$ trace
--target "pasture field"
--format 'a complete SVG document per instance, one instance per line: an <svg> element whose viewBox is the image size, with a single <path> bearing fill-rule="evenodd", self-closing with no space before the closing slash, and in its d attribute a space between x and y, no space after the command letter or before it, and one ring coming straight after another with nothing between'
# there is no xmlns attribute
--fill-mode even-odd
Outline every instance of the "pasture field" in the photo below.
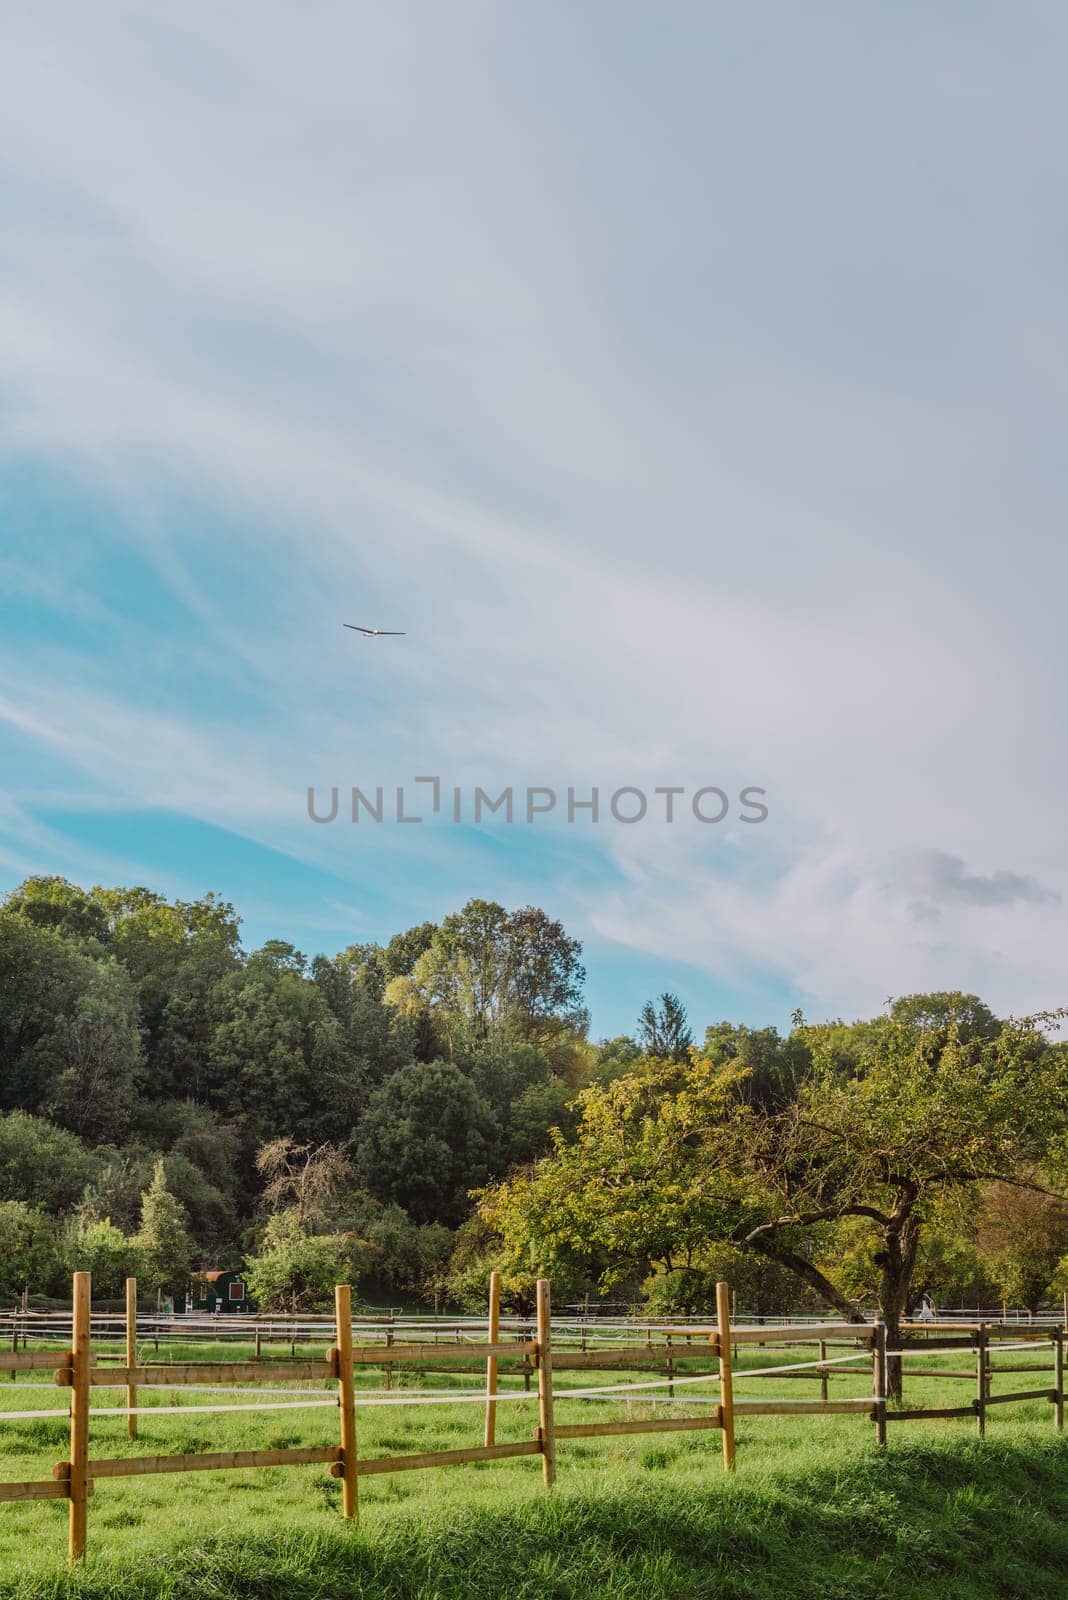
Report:
<svg viewBox="0 0 1068 1600"><path fill-rule="evenodd" d="M1068 1436L1055 1436L1048 1402L994 1407L982 1442L968 1420L892 1425L887 1450L877 1451L872 1423L860 1416L739 1417L737 1474L722 1472L720 1432L559 1441L557 1486L547 1495L536 1457L361 1479L359 1528L342 1524L339 1482L317 1466L99 1480L90 1502L88 1559L73 1573L66 1567L66 1502L0 1505L0 1595L18 1600L379 1600L601 1600L988 1600L1063 1600L1068 1593ZM330 1410L143 1416L133 1445L122 1417L92 1419L94 1457L337 1443L337 1412ZM430 1402L398 1409L358 1409L361 1456L450 1449L481 1442L482 1407ZM67 1449L67 1422L45 1419L0 1423L0 1478L46 1478ZM735 1376L738 1395L816 1397L817 1382L744 1379L745 1367L790 1361L789 1353L746 1352ZM606 1420L624 1407L566 1400L585 1374L560 1373L556 1380L556 1422ZM908 1405L964 1405L975 1391L966 1381L908 1378ZM0 1411L62 1406L63 1390L0 1378ZM535 1403L499 1406L497 1440L530 1438L537 1415ZM395 1391L470 1391L477 1375L399 1375ZM255 1395L143 1392L141 1404L251 1403ZM871 1372L863 1365L831 1380L831 1398L866 1394ZM167 1347L166 1360L235 1359L234 1346ZM632 1417L656 1416L662 1407L636 1399L624 1404ZM119 1393L97 1389L93 1404L119 1405ZM358 1387L380 1389L381 1374L364 1370ZM960 1365L960 1356L930 1356L923 1365ZM1021 1383L1007 1374L994 1380L995 1395ZM304 1385L331 1395L332 1384ZM522 1386L505 1377L502 1392Z"/></svg>

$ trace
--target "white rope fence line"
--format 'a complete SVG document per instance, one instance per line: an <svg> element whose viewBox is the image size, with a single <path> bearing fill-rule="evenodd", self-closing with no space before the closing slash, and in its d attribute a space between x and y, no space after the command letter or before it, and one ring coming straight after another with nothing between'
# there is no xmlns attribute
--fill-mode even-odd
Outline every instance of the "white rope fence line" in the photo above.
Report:
<svg viewBox="0 0 1068 1600"><path fill-rule="evenodd" d="M394 1405L468 1403L536 1401L538 1395L524 1391L498 1391L495 1395L483 1389L461 1392L452 1390L394 1391L356 1391L357 1405ZM304 1391L304 1398L258 1405L113 1407L94 1407L91 1414L120 1416L208 1412L303 1409L338 1405L336 1398L320 1396L316 1391ZM675 1387L720 1382L716 1372L577 1389L557 1388L557 1399L600 1399ZM736 1369L733 1375L735 1383L744 1378L781 1375L792 1372L842 1366L870 1359L869 1351L843 1357L755 1369ZM241 1394L257 1396L302 1394L296 1389L251 1389L220 1385L165 1383L137 1385L139 1389L167 1392L185 1389L197 1392ZM30 1411L0 1413L0 1421L69 1416L69 1410L41 1409ZM52 1389L54 1385L34 1383L23 1388ZM98 1386L122 1388L122 1384Z"/></svg>
<svg viewBox="0 0 1068 1600"><path fill-rule="evenodd" d="M338 1408L339 1401L335 1398L282 1402L272 1402L265 1405L244 1404L228 1405L190 1405L131 1407L95 1407L90 1410L90 1416L143 1416L178 1415L231 1412L273 1412L294 1409Z"/></svg>
<svg viewBox="0 0 1068 1600"><path fill-rule="evenodd" d="M39 1409L16 1412L11 1412L0 1414L0 1421L27 1420L34 1420L50 1418L60 1418L69 1419L70 1413L68 1408L63 1410L55 1409Z"/></svg>

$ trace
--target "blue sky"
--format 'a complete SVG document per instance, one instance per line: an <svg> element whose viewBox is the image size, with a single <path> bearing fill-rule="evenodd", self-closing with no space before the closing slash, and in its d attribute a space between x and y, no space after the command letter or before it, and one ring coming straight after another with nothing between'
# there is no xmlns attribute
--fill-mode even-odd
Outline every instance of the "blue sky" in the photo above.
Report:
<svg viewBox="0 0 1068 1600"><path fill-rule="evenodd" d="M79 7L47 1L14 21L0 84L0 328L5 356L0 375L0 884L39 870L232 898L251 942L284 935L309 952L380 937L478 895L543 905L584 941L595 1033L627 1029L649 993L678 989L697 1023L871 1012L894 992L964 986L1006 1011L1058 1004L1064 996L1063 702L1065 262L1063 78L1068 28L1057 8L638 5L311 7ZM769 794L767 823L454 825L317 827L305 816L306 787L405 785L420 773L484 788L759 785ZM406 638L362 643L342 621L406 629Z"/></svg>

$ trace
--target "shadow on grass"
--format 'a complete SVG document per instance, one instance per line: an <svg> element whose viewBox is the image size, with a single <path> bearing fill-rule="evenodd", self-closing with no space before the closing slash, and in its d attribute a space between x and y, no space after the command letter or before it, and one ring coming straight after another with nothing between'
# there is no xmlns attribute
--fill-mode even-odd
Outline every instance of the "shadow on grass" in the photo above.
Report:
<svg viewBox="0 0 1068 1600"><path fill-rule="evenodd" d="M710 1472L707 1487L673 1485L669 1476L639 1470L596 1497L569 1489L544 1498L532 1482L530 1502L510 1502L497 1510L417 1507L383 1516L379 1504L366 1511L363 1528L310 1535L280 1534L172 1545L118 1565L97 1554L79 1572L29 1575L2 1591L13 1600L350 1600L601 1600L921 1600L1063 1600L1068 1591L1068 1444L1050 1439L983 1443L956 1440L894 1444L887 1453L821 1466L743 1470L732 1481Z"/></svg>

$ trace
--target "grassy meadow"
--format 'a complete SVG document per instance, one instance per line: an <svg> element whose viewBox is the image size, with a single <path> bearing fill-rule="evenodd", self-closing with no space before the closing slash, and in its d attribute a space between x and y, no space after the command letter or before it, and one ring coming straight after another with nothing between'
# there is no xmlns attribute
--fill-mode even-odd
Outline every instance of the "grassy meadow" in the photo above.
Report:
<svg viewBox="0 0 1068 1600"><path fill-rule="evenodd" d="M359 1528L340 1518L340 1484L317 1466L99 1480L89 1506L89 1557L73 1575L66 1569L66 1502L0 1505L0 1594L13 1600L111 1600L386 1597L390 1600L534 1600L570 1596L624 1600L780 1600L913 1600L1062 1600L1068 1589L1068 1443L1054 1435L1050 1404L1028 1402L990 1410L984 1442L971 1421L927 1421L891 1426L888 1449L876 1450L873 1425L863 1416L739 1418L737 1475L723 1474L719 1432L559 1442L557 1487L546 1495L536 1457L362 1479ZM337 1412L329 1410L142 1416L137 1443L127 1441L124 1418L93 1418L91 1454L117 1456L337 1443ZM456 1448L481 1442L482 1408L431 1402L401 1409L359 1408L361 1456ZM42 1418L0 1424L0 1478L45 1478L67 1451L67 1422ZM557 1374L557 1422L658 1414L650 1401L567 1402L567 1388L623 1381L622 1374ZM817 1398L818 1381L744 1379L744 1367L805 1359L805 1353L745 1352L737 1394ZM0 1410L49 1409L64 1404L64 1391L22 1374L0 1380ZM908 1405L967 1404L975 1384L928 1378L906 1380ZM143 1391L141 1404L255 1403L253 1394ZM530 1437L537 1417L535 1403L499 1406L498 1441ZM398 1389L462 1391L478 1385L477 1375L410 1374L398 1379ZM871 1369L862 1363L831 1379L831 1398L868 1392ZM167 1346L159 1359L243 1359L240 1348ZM994 1394L1042 1384L1035 1373L996 1377ZM98 1388L94 1405L119 1405L121 1393ZM924 1364L963 1367L968 1357L930 1357ZM380 1373L364 1372L361 1387L380 1388Z"/></svg>

